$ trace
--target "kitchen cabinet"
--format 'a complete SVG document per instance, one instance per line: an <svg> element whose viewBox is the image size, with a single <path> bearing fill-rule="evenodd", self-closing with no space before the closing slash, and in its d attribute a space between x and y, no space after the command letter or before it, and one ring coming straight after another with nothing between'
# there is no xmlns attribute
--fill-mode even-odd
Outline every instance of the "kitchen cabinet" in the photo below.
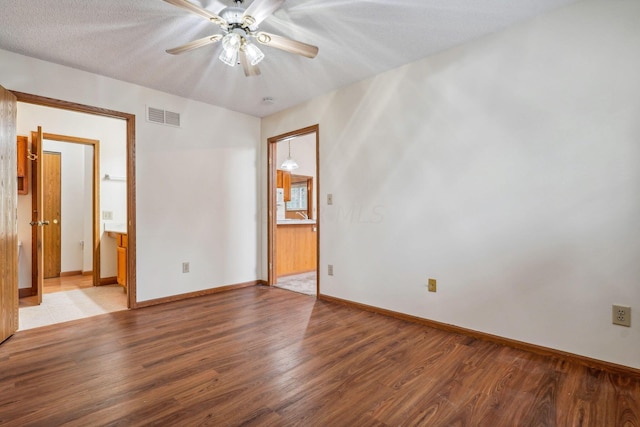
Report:
<svg viewBox="0 0 640 427"><path fill-rule="evenodd" d="M276 188L283 188L284 192L284 201L287 202L291 200L291 172L283 170L278 169L276 172Z"/></svg>
<svg viewBox="0 0 640 427"><path fill-rule="evenodd" d="M128 239L127 234L120 233L116 233L117 245L117 283L123 287L126 292L127 286L127 255Z"/></svg>
<svg viewBox="0 0 640 427"><path fill-rule="evenodd" d="M317 225L314 223L296 223L277 224L276 234L276 275L279 276L297 274L313 271L317 269Z"/></svg>
<svg viewBox="0 0 640 427"><path fill-rule="evenodd" d="M28 148L28 136L17 136L17 180L18 194L23 195L28 194L28 164L27 160Z"/></svg>

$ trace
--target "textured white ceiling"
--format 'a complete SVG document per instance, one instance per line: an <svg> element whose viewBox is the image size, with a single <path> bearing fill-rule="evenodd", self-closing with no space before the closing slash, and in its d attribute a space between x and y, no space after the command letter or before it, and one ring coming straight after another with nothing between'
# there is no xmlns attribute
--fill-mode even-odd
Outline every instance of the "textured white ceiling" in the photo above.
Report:
<svg viewBox="0 0 640 427"><path fill-rule="evenodd" d="M177 56L166 54L165 50L208 35L219 33L219 28L205 19L160 0L0 0L0 48L33 57L107 76L260 117L279 111L338 88L507 27L577 0L287 0L282 7L260 25L260 29L318 46L319 54L314 60L262 46L266 57L260 64L261 76L246 78L241 67L228 67L217 59L219 44L211 45ZM191 0L205 8L210 7L209 0ZM272 97L275 102L269 105L262 102L264 97ZM248 7L252 0L247 0L243 7ZM230 6L231 0L220 0Z"/></svg>

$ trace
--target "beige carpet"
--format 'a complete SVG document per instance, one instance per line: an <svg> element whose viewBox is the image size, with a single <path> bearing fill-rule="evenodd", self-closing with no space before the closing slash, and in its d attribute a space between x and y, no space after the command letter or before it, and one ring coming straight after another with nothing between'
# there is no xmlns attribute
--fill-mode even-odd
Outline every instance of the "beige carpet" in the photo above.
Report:
<svg viewBox="0 0 640 427"><path fill-rule="evenodd" d="M297 275L278 277L277 282L274 286L281 288L309 295L316 295L316 288L317 278L316 272L310 272Z"/></svg>
<svg viewBox="0 0 640 427"><path fill-rule="evenodd" d="M43 303L38 306L19 307L19 330L24 330L93 316L126 309L127 307L126 295L121 287L117 285L109 285L68 291L43 294Z"/></svg>

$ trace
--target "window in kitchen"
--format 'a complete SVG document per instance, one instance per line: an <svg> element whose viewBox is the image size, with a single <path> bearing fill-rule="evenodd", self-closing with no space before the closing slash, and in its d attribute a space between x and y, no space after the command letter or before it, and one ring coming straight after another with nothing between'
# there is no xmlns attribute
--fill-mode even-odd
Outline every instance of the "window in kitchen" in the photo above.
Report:
<svg viewBox="0 0 640 427"><path fill-rule="evenodd" d="M287 210L308 210L307 182L300 182L298 183L293 183L291 186L291 197L290 201L286 203Z"/></svg>

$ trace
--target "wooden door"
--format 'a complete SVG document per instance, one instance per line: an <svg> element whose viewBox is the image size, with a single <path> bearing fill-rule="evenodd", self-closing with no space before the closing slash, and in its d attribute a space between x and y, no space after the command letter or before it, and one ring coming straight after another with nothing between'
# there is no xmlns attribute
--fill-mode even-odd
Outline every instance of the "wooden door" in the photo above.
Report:
<svg viewBox="0 0 640 427"><path fill-rule="evenodd" d="M0 85L0 255L0 343L5 340L16 332L18 328L18 282L17 207L16 128L16 114L17 104L16 97Z"/></svg>
<svg viewBox="0 0 640 427"><path fill-rule="evenodd" d="M33 176L32 183L32 270L33 281L36 283L36 300L38 304L42 304L43 291L44 269L43 243L44 237L44 233L43 228L46 223L43 216L44 199L43 198L43 146L43 131L39 125L37 132L32 132L32 153L36 155L32 165Z"/></svg>
<svg viewBox="0 0 640 427"><path fill-rule="evenodd" d="M43 229L43 236L44 278L52 278L60 276L61 268L61 164L61 153L57 152L43 152L43 219L49 223Z"/></svg>

